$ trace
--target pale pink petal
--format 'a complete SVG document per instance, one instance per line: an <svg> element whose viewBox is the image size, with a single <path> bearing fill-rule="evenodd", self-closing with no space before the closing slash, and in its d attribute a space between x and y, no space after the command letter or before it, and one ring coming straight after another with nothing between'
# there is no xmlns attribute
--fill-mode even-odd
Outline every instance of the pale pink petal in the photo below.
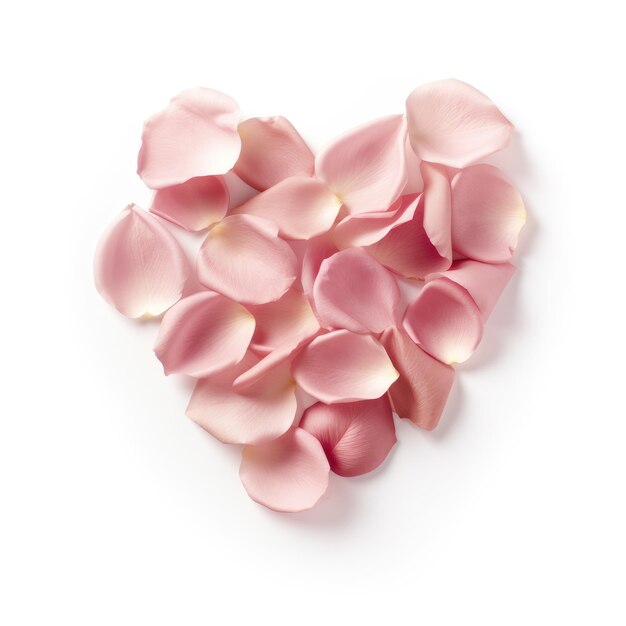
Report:
<svg viewBox="0 0 626 626"><path fill-rule="evenodd" d="M421 279L431 273L447 269L450 265L452 259L442 256L430 240L424 228L425 194L418 196L402 196L404 213L410 220L393 227L387 235L377 242L365 248L368 253L380 263L389 269L404 277Z"/></svg>
<svg viewBox="0 0 626 626"><path fill-rule="evenodd" d="M229 192L222 176L208 176L193 178L184 183L159 190L155 194L150 211L190 231L200 231L219 221L226 215L229 204Z"/></svg>
<svg viewBox="0 0 626 626"><path fill-rule="evenodd" d="M133 205L129 205L103 234L97 246L94 261L94 277L96 288L105 300L127 317L136 318L146 315L158 316L180 299L190 271L184 252L176 240L156 218Z"/></svg>
<svg viewBox="0 0 626 626"><path fill-rule="evenodd" d="M312 176L314 171L314 155L291 123L283 116L251 118L240 123L238 129L241 140L241 152L234 168L235 173L250 186L262 191L275 185L284 179L293 176Z"/></svg>
<svg viewBox="0 0 626 626"><path fill-rule="evenodd" d="M307 298L303 293L291 288L283 297L274 302L261 305L251 305L247 307L256 320L256 328L251 344L251 348L260 354L266 354L282 345L297 345L303 340L316 334L320 327Z"/></svg>
<svg viewBox="0 0 626 626"><path fill-rule="evenodd" d="M479 309L466 289L446 278L439 278L426 284L416 298L407 309L403 324L406 331L413 340L434 357L447 364L461 363L469 358L481 340L483 331L483 319Z"/></svg>
<svg viewBox="0 0 626 626"><path fill-rule="evenodd" d="M316 174L341 198L348 212L352 214L384 210L392 204L400 195L407 181L405 154L406 126L402 115L393 115L375 120L351 130L334 140L317 155L315 165Z"/></svg>
<svg viewBox="0 0 626 626"><path fill-rule="evenodd" d="M242 205L231 211L232 214L245 214L254 215L271 220L277 224L281 236L292 239L308 239L324 233L332 227L342 202L333 194L323 182L316 179L296 176L281 181L269 189L255 196Z"/></svg>
<svg viewBox="0 0 626 626"><path fill-rule="evenodd" d="M432 357L419 347L402 331L396 328L390 328L383 333L380 340L400 375L397 381L391 385L388 393L394 410L400 417L409 420L421 428L432 430L437 426L454 381L455 375L454 369Z"/></svg>
<svg viewBox="0 0 626 626"><path fill-rule="evenodd" d="M300 423L300 427L312 434L321 442L333 472L342 476L357 476L374 470L385 460L397 440L391 407L388 399L385 395L380 398L358 402L329 405L317 403L306 411Z"/></svg>
<svg viewBox="0 0 626 626"><path fill-rule="evenodd" d="M401 301L400 292L396 281L390 273L361 248L351 248L339 252L323 261L314 285L314 302L321 325L328 329L343 328L358 333L378 333L397 323Z"/></svg>
<svg viewBox="0 0 626 626"><path fill-rule="evenodd" d="M441 257L451 263L452 259L451 222L451 195L450 182L445 168L434 164L422 162L422 171L425 185L423 200L424 205L423 228L430 241Z"/></svg>
<svg viewBox="0 0 626 626"><path fill-rule="evenodd" d="M452 180L452 241L455 251L463 255L479 261L498 263L509 260L516 248L520 231L526 220L526 213L523 201L518 191L507 181L495 166L481 164L461 170Z"/></svg>
<svg viewBox="0 0 626 626"><path fill-rule="evenodd" d="M194 88L182 92L173 98L168 106L145 122L142 137L142 144L138 157L138 173L149 188L158 189L182 183L194 177L225 174L233 167L239 155L241 142L237 130L240 115L237 103L230 97L220 92L205 88Z"/></svg>
<svg viewBox="0 0 626 626"><path fill-rule="evenodd" d="M163 364L166 375L174 373L187 375L200 378L236 364L243 358L254 332L255 324L253 316L241 305L219 294L207 291L203 291L185 298L169 309L163 318L154 350L156 355Z"/></svg>
<svg viewBox="0 0 626 626"><path fill-rule="evenodd" d="M262 218L246 215L235 215L227 217L211 229L198 255L198 279L206 286L241 303L260 304L277 300L291 287L297 275L297 258L287 243L278 237L278 229L274 223Z"/></svg>
<svg viewBox="0 0 626 626"><path fill-rule="evenodd" d="M324 235L310 240L307 243L302 262L301 281L304 293L312 299L314 283L319 271L322 262L327 258L339 251L329 235Z"/></svg>
<svg viewBox="0 0 626 626"><path fill-rule="evenodd" d="M240 469L240 478L249 496L255 501L275 511L288 512L296 512L311 508L325 492L328 486L330 467L321 444L314 436L299 428L293 428L278 439L256 446L245 446Z"/></svg>
<svg viewBox="0 0 626 626"><path fill-rule="evenodd" d="M258 359L249 352L240 363L235 367L198 381L185 414L219 440L225 443L244 444L255 444L275 439L285 433L292 425L296 416L298 403L296 396L296 389L289 374L289 380L282 379L282 372L267 372L267 376L262 377L258 385L251 385L244 389L233 389L233 381L246 370L254 366Z"/></svg>
<svg viewBox="0 0 626 626"><path fill-rule="evenodd" d="M428 281L441 277L448 278L465 288L472 297L482 314L484 319L487 320L504 289L513 275L516 268L509 263L490 264L469 260L464 260L454 264L450 270L432 275L427 278Z"/></svg>
<svg viewBox="0 0 626 626"><path fill-rule="evenodd" d="M379 398L397 378L398 374L380 343L370 336L355 334L345 330L339 330L318 337L305 347L293 362L292 371L296 382L310 395L325 403L329 404Z"/></svg>
<svg viewBox="0 0 626 626"><path fill-rule="evenodd" d="M292 362L297 355L301 351L303 344L291 345L283 344L265 356L255 364L241 374L234 380L233 387L238 390L246 390L250 389L261 388L271 379L272 384L277 384L280 386L294 386L294 378L292 372Z"/></svg>
<svg viewBox="0 0 626 626"><path fill-rule="evenodd" d="M405 153L407 172L407 183L401 195L407 195L418 194L422 192L424 188L424 182L421 170L422 161L415 153L411 145L409 136L407 136L405 147Z"/></svg>
<svg viewBox="0 0 626 626"><path fill-rule="evenodd" d="M422 160L441 164L457 168L462 168L507 146L513 130L511 123L505 118L492 101L479 91L467 84L457 80L450 79L429 83L418 87L409 95L406 104L408 131L412 146L415 152Z"/></svg>

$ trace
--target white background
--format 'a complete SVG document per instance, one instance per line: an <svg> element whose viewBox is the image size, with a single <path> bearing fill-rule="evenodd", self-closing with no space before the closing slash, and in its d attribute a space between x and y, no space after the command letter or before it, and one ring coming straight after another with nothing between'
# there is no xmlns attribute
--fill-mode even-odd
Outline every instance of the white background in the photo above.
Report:
<svg viewBox="0 0 626 626"><path fill-rule="evenodd" d="M0 623L13 625L375 624L625 624L626 559L623 256L626 221L624 195L626 123L624 22L612 3L518 2L218 2L153 2L26 2L0 10L1 150L2 393L0 397ZM214 442L183 415L191 384L165 377L151 351L156 325L131 323L111 310L94 291L91 273L93 250L100 232L130 200L146 206L151 197L134 173L142 120L187 86L208 85L235 96L247 115L285 114L317 148L341 130L376 116L401 111L407 93L421 82L453 76L486 91L519 129L511 150L496 159L527 199L529 219L516 260L520 270L488 324L486 338L472 361L459 369L459 379L438 431L428 434L398 423L399 444L383 469L359 479L336 479L316 510L298 515L277 515L249 501L238 480L238 451Z"/></svg>

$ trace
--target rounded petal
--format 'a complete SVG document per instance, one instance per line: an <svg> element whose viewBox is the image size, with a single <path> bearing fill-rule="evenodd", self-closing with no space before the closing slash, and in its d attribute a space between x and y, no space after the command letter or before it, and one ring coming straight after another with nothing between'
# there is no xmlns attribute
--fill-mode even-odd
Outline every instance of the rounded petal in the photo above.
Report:
<svg viewBox="0 0 626 626"><path fill-rule="evenodd" d="M451 280L465 288L472 297L482 314L484 320L488 319L498 299L514 273L516 268L509 263L491 264L468 260L464 260L454 264L450 270L430 276L426 280L432 280L441 277Z"/></svg>
<svg viewBox="0 0 626 626"><path fill-rule="evenodd" d="M330 237L325 235L313 239L307 242L302 261L301 280L303 291L310 298L312 299L314 283L319 271L322 262L327 258L339 251Z"/></svg>
<svg viewBox="0 0 626 626"><path fill-rule="evenodd" d="M422 160L460 168L502 149L508 145L513 129L511 123L505 118L492 101L479 91L467 84L457 80L450 79L425 84L415 89L409 96L406 103L407 121L410 140L414 151Z"/></svg>
<svg viewBox="0 0 626 626"><path fill-rule="evenodd" d="M288 512L296 512L311 508L325 492L328 486L330 468L322 447L318 440L303 429L297 428L290 430L278 439L256 446L245 446L240 469L240 478L247 493L255 501L275 511Z"/></svg>
<svg viewBox="0 0 626 626"><path fill-rule="evenodd" d="M227 214L229 203L229 192L222 176L206 176L191 179L184 183L159 190L155 194L150 211L177 225L190 231L200 231L221 220Z"/></svg>
<svg viewBox="0 0 626 626"><path fill-rule="evenodd" d="M240 123L238 129L241 140L241 152L234 168L235 173L245 182L258 190L263 191L292 176L312 176L314 171L314 155L291 123L283 116L251 118Z"/></svg>
<svg viewBox="0 0 626 626"><path fill-rule="evenodd" d="M398 373L394 368L382 345L370 336L355 334L345 330L339 330L316 338L304 348L294 361L292 371L295 379L305 392L323 402L329 404L379 398L398 377Z"/></svg>
<svg viewBox="0 0 626 626"><path fill-rule="evenodd" d="M306 411L300 423L300 427L315 436L320 442L329 461L332 471L342 476L357 476L374 470L385 460L397 440L391 407L388 399L385 395L378 399L332 405L317 403Z"/></svg>
<svg viewBox="0 0 626 626"><path fill-rule="evenodd" d="M384 210L392 204L400 195L407 181L405 153L406 126L402 115L393 115L369 122L345 133L326 146L316 157L315 166L316 173L342 200L348 212L352 214Z"/></svg>
<svg viewBox="0 0 626 626"><path fill-rule="evenodd" d="M211 229L198 255L197 267L199 280L206 286L239 302L256 304L260 304L277 300L292 286L297 274L297 258L287 243L278 237L278 229L272 222L255 216L243 215L234 215L227 217Z"/></svg>
<svg viewBox="0 0 626 626"><path fill-rule="evenodd" d="M97 246L94 261L94 278L96 287L102 297L124 315L131 318L137 318L145 315L158 316L180 299L189 274L190 269L183 250L168 230L154 217L133 205L129 205L103 234Z"/></svg>
<svg viewBox="0 0 626 626"><path fill-rule="evenodd" d="M162 362L166 375L176 373L201 378L238 363L243 358L254 332L255 324L253 316L241 305L219 294L207 291L202 291L185 298L172 307L163 318L154 350L158 359Z"/></svg>
<svg viewBox="0 0 626 626"><path fill-rule="evenodd" d="M313 289L316 310L322 326L329 328L342 328L358 333L379 333L397 323L401 301L400 292L396 281L390 273L362 249L352 248L338 252L322 262Z"/></svg>
<svg viewBox="0 0 626 626"><path fill-rule="evenodd" d="M398 380L392 384L388 392L394 411L402 418L409 420L419 427L428 430L434 429L438 423L444 408L455 378L455 372L453 368L442 363L428 354L418 346L402 331L396 328L390 328L384 332L380 339L395 367L400 373Z"/></svg>
<svg viewBox="0 0 626 626"><path fill-rule="evenodd" d="M205 88L195 88L184 91L172 99L168 106L145 122L142 137L142 144L138 158L138 173L149 188L157 189L177 185L195 177L225 174L234 166L240 151L241 142L237 130L240 115L237 103L230 97L220 92Z"/></svg>
<svg viewBox="0 0 626 626"><path fill-rule="evenodd" d="M434 357L447 364L461 363L469 358L481 340L483 331L483 318L471 295L458 284L446 278L439 278L426 284L416 298L407 309L403 324L405 330L413 340Z"/></svg>
<svg viewBox="0 0 626 626"><path fill-rule="evenodd" d="M431 243L441 257L451 263L452 259L451 222L451 191L449 178L444 167L430 163L422 162L422 171L425 185L423 199L424 205L423 228Z"/></svg>
<svg viewBox="0 0 626 626"><path fill-rule="evenodd" d="M230 212L234 214L245 214L254 215L271 220L277 224L281 236L292 239L308 239L324 233L331 228L338 214L341 202L335 194L322 182L316 179L297 176L283 180L267 190L255 196L242 205Z"/></svg>
<svg viewBox="0 0 626 626"><path fill-rule="evenodd" d="M501 263L510 259L517 245L519 233L526 220L526 213L523 201L518 191L507 181L495 166L481 164L464 169L457 174L452 181L452 247L459 253L475 260L494 263Z"/></svg>

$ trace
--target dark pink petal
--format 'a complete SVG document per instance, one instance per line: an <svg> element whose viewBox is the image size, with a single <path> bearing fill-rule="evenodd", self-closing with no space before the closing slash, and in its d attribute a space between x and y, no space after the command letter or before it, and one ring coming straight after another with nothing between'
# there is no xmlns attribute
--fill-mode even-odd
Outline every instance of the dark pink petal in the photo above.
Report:
<svg viewBox="0 0 626 626"><path fill-rule="evenodd" d="M323 235L307 242L306 249L303 256L301 276L301 281L304 293L312 299L314 283L319 271L322 262L327 258L339 251L329 235Z"/></svg>
<svg viewBox="0 0 626 626"><path fill-rule="evenodd" d="M316 310L322 326L329 329L342 328L358 333L378 333L397 323L401 301L400 292L396 281L390 273L361 248L350 248L337 253L322 262L314 287L314 299Z"/></svg>
<svg viewBox="0 0 626 626"><path fill-rule="evenodd" d="M106 301L127 317L136 318L146 315L157 317L180 299L189 274L190 269L184 253L177 241L157 219L134 205L129 205L103 234L97 246L94 261L94 277L96 288Z"/></svg>
<svg viewBox="0 0 626 626"><path fill-rule="evenodd" d="M171 308L164 316L154 350L164 367L166 375L174 373L187 375L200 378L234 365L243 358L254 332L255 324L253 316L241 305L217 293L206 291L202 291L183 299Z"/></svg>
<svg viewBox="0 0 626 626"><path fill-rule="evenodd" d="M430 83L418 87L409 95L406 104L408 131L412 146L415 152L422 160L441 164L457 168L462 168L507 146L513 130L511 123L507 120L489 98L471 86L458 80L449 79Z"/></svg>
<svg viewBox="0 0 626 626"><path fill-rule="evenodd" d="M305 413L300 423L300 427L312 434L321 442L333 472L342 476L357 476L374 470L385 460L397 440L391 407L388 399L386 395L377 399L358 402L329 405L318 403L309 408Z"/></svg>
<svg viewBox="0 0 626 626"><path fill-rule="evenodd" d="M394 410L401 418L408 419L420 428L431 430L437 426L456 376L454 369L432 357L415 344L403 331L392 327L383 333L380 340L400 375L397 381L391 385L388 393Z"/></svg>
<svg viewBox="0 0 626 626"><path fill-rule="evenodd" d="M434 357L447 364L461 363L469 358L481 340L483 331L483 319L480 311L467 290L451 280L444 278L438 278L426 284L416 298L407 309L403 324L406 331L413 340Z"/></svg>
<svg viewBox="0 0 626 626"><path fill-rule="evenodd" d="M254 215L271 220L277 224L281 236L292 239L308 239L324 233L330 229L337 216L342 201L322 182L316 179L297 176L285 179L269 189L255 196L242 205L230 212L234 214L245 214Z"/></svg>
<svg viewBox="0 0 626 626"><path fill-rule="evenodd" d="M317 155L315 163L316 174L340 197L349 213L353 214L384 210L392 204L400 195L407 181L405 153L406 126L402 115L393 115L375 120L351 130L334 140Z"/></svg>
<svg viewBox="0 0 626 626"><path fill-rule="evenodd" d="M239 302L255 304L260 304L277 300L284 295L294 282L297 272L297 258L287 243L278 237L278 229L274 223L259 217L247 215L233 215L227 217L210 230L198 256L198 278L205 286Z"/></svg>
<svg viewBox="0 0 626 626"><path fill-rule="evenodd" d="M382 345L370 336L355 334L345 330L340 330L317 337L305 347L293 362L292 371L296 382L308 394L327 404L379 398L398 377L398 373L394 368Z"/></svg>
<svg viewBox="0 0 626 626"><path fill-rule="evenodd" d="M150 211L190 231L200 231L219 221L226 215L229 204L229 192L222 176L205 176L191 179L184 183L159 190L155 194Z"/></svg>
<svg viewBox="0 0 626 626"><path fill-rule="evenodd" d="M249 185L261 191L265 190L292 176L312 176L314 171L314 155L291 123L283 116L251 118L240 123L238 129L242 144L239 158L234 167L235 173Z"/></svg>
<svg viewBox="0 0 626 626"><path fill-rule="evenodd" d="M234 166L240 151L240 139L236 129L239 119L239 107L232 98L215 90L203 88L193 88L185 91L173 98L168 106L145 122L142 137L142 144L138 158L138 173L149 188L158 189L180 184L194 177L225 174Z"/></svg>
<svg viewBox="0 0 626 626"><path fill-rule="evenodd" d="M245 446L240 469L240 478L249 496L255 501L275 511L288 512L296 512L311 508L325 492L328 486L330 468L321 444L316 438L300 428L293 428L278 439L256 446Z"/></svg>
<svg viewBox="0 0 626 626"><path fill-rule="evenodd" d="M518 191L507 181L495 166L481 164L461 170L452 180L452 241L455 251L463 255L479 261L498 263L508 261L516 248L520 231L526 220L526 213L523 201Z"/></svg>

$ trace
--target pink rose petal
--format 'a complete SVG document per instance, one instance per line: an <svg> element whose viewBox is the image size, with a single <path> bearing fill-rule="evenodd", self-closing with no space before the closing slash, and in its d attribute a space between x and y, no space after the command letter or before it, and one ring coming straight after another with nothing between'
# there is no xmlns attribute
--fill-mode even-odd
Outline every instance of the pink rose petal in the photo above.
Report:
<svg viewBox="0 0 626 626"><path fill-rule="evenodd" d="M301 283L305 294L312 299L314 283L319 271L322 262L327 258L339 251L329 235L324 235L308 241L303 255L301 275Z"/></svg>
<svg viewBox="0 0 626 626"><path fill-rule="evenodd" d="M442 259L446 260L449 266L452 261L451 205L451 195L450 182L446 170L441 166L424 162L421 166L425 185L423 200L424 205L423 222L423 228L430 241Z"/></svg>

